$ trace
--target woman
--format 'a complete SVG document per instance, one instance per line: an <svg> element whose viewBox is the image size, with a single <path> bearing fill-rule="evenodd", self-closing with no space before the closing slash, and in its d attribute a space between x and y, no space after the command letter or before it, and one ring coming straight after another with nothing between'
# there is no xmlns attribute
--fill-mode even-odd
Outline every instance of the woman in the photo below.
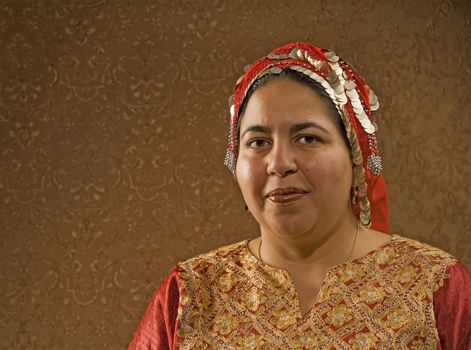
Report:
<svg viewBox="0 0 471 350"><path fill-rule="evenodd" d="M387 198L375 133L377 129L372 112L378 108L377 98L353 69L336 54L305 43L292 43L279 48L254 63L238 82L231 100L229 142L226 163L239 185L248 208L260 226L260 237L225 247L178 264L161 285L151 302L129 349L393 349L402 348L425 349L469 349L471 345L471 277L469 271L453 257L443 251L403 237L387 234Z"/></svg>

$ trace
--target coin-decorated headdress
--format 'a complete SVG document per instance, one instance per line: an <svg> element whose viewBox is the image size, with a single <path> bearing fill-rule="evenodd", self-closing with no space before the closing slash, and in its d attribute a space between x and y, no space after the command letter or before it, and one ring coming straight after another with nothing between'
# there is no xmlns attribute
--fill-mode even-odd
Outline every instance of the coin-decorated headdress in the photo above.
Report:
<svg viewBox="0 0 471 350"><path fill-rule="evenodd" d="M267 74L278 74L287 69L299 72L314 80L322 86L333 102L345 127L346 133L350 146L354 173L357 183L356 194L357 200L353 205L353 213L360 221L362 225L384 232L388 232L388 209L386 188L382 172L382 164L377 145L376 133L378 129L373 112L377 110L379 106L377 97L350 65L333 52L302 42L294 42L276 49L266 56L261 58L251 65L243 76L239 78L230 101L230 127L227 154L224 163L235 174L238 152L238 126L240 118L240 109L250 88L258 79Z"/></svg>

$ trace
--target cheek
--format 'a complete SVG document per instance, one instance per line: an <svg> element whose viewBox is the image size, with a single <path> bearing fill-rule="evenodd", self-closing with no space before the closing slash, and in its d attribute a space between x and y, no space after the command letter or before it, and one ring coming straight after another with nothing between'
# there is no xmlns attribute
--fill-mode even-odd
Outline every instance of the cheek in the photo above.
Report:
<svg viewBox="0 0 471 350"><path fill-rule="evenodd" d="M260 190L263 186L266 171L260 161L255 162L248 159L240 158L242 159L238 159L236 167L236 177L240 188L244 196L245 197L249 196L254 191Z"/></svg>
<svg viewBox="0 0 471 350"><path fill-rule="evenodd" d="M333 154L327 155L328 154L303 160L303 168L305 173L313 182L317 184L321 183L325 185L331 183L336 186L343 184L349 187L351 186L352 178L352 165L350 159L342 154Z"/></svg>
<svg viewBox="0 0 471 350"><path fill-rule="evenodd" d="M352 164L349 158L343 157L334 158L330 159L331 164L330 165L331 173L330 175L334 181L340 186L342 186L349 191L352 186L353 173L352 168Z"/></svg>

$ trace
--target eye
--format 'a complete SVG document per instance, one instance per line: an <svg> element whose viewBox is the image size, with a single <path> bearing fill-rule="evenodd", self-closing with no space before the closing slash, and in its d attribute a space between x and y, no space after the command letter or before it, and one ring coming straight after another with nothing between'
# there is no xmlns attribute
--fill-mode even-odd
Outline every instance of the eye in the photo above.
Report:
<svg viewBox="0 0 471 350"><path fill-rule="evenodd" d="M248 147L251 148L260 148L265 147L268 145L268 141L263 139L251 139L247 144Z"/></svg>
<svg viewBox="0 0 471 350"><path fill-rule="evenodd" d="M303 135L301 136L300 136L296 139L299 143L304 144L313 144L321 141L319 137L312 135Z"/></svg>

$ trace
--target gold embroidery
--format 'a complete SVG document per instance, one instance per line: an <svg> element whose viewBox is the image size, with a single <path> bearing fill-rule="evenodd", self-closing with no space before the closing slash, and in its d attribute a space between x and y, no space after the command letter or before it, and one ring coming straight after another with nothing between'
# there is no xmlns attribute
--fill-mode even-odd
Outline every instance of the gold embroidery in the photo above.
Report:
<svg viewBox="0 0 471 350"><path fill-rule="evenodd" d="M292 309L288 309L288 308L283 307L279 310L275 310L271 313L271 317L269 319L269 323L278 328L283 330L292 325L296 323L297 319L295 314Z"/></svg>
<svg viewBox="0 0 471 350"><path fill-rule="evenodd" d="M378 338L372 333L358 333L360 334L356 334L354 338L349 341L350 344L352 349L357 350L366 350L373 349L377 348Z"/></svg>
<svg viewBox="0 0 471 350"><path fill-rule="evenodd" d="M364 270L364 266L352 264L345 268L345 269L341 276L341 278L344 282L353 281L362 278L368 272Z"/></svg>
<svg viewBox="0 0 471 350"><path fill-rule="evenodd" d="M387 247L383 249L376 254L375 255L376 259L375 259L377 263L381 265L386 264L391 260L394 254L393 250L389 247Z"/></svg>
<svg viewBox="0 0 471 350"><path fill-rule="evenodd" d="M433 294L444 281L447 267L456 262L454 258L440 250L415 241L394 235L390 243L360 258L334 268L328 274L319 293L317 301L305 319L301 318L295 289L286 271L265 265L251 255L243 242L221 248L179 264L179 277L181 284L181 294L178 317L179 349L339 349L344 348L361 349L392 348L435 349L438 339L433 310Z"/></svg>
<svg viewBox="0 0 471 350"><path fill-rule="evenodd" d="M255 287L251 287L247 292L243 294L240 300L241 305L242 305L247 309L253 313L254 312L258 309L260 305L265 303L267 299L265 295L261 294L259 290L258 291Z"/></svg>
<svg viewBox="0 0 471 350"><path fill-rule="evenodd" d="M407 266L402 270L400 275L398 277L398 281L403 284L409 283L411 280L415 279L416 273L416 269L412 266Z"/></svg>
<svg viewBox="0 0 471 350"><path fill-rule="evenodd" d="M337 297L341 294L341 290L338 286L334 285L329 288L324 288L319 291L317 299L318 299L318 302L324 302L329 299L337 299Z"/></svg>
<svg viewBox="0 0 471 350"><path fill-rule="evenodd" d="M342 326L353 318L352 313L352 311L345 305L336 305L328 314L328 316L325 321L328 324L338 328Z"/></svg>
<svg viewBox="0 0 471 350"><path fill-rule="evenodd" d="M318 341L318 340L315 336L315 334L301 334L296 336L295 343L300 345L300 347L310 349L315 349L319 346Z"/></svg>
<svg viewBox="0 0 471 350"><path fill-rule="evenodd" d="M402 327L409 319L404 311L400 309L394 309L394 310L387 314L386 320L383 323L383 324L385 328L398 329Z"/></svg>
<svg viewBox="0 0 471 350"><path fill-rule="evenodd" d="M238 323L235 317L234 316L236 315L231 315L227 313L225 313L216 319L213 329L214 331L219 333L224 336L226 336L232 332L233 331L237 329L238 325Z"/></svg>
<svg viewBox="0 0 471 350"><path fill-rule="evenodd" d="M367 286L367 287L361 290L360 293L361 300L363 300L368 304L375 304L379 302L383 299L385 295L384 291L380 288L375 287L371 286Z"/></svg>
<svg viewBox="0 0 471 350"><path fill-rule="evenodd" d="M253 334L249 334L244 337L241 338L236 344L236 348L238 349L247 350L260 349L265 343L262 336L261 338L257 333L257 335Z"/></svg>
<svg viewBox="0 0 471 350"><path fill-rule="evenodd" d="M218 278L216 283L218 287L218 288L222 293L226 293L230 291L232 289L233 283L234 282L231 275L230 274L226 274Z"/></svg>

